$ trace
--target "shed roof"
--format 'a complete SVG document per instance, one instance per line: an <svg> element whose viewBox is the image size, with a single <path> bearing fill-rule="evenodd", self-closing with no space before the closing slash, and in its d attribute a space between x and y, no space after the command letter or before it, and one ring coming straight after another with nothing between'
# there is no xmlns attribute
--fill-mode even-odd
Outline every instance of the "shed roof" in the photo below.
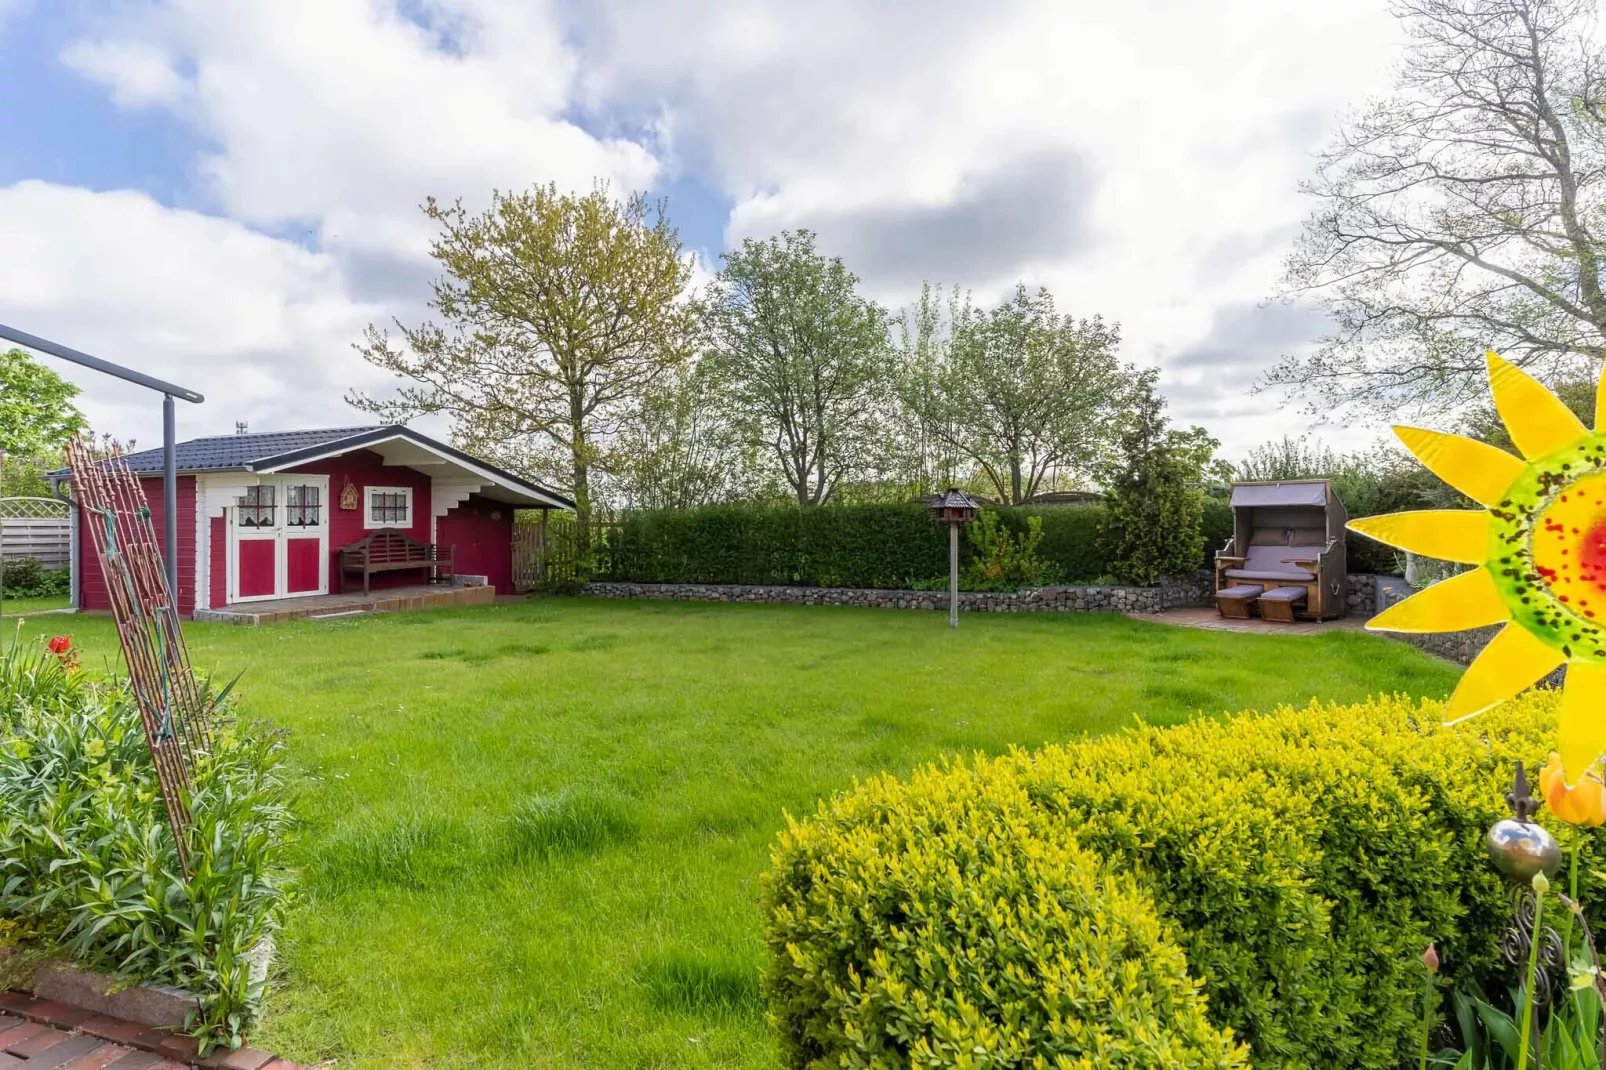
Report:
<svg viewBox="0 0 1606 1070"><path fill-rule="evenodd" d="M1233 507L1313 506L1321 507L1327 504L1328 484L1327 480L1291 481L1248 483L1235 483L1232 488L1231 503Z"/></svg>
<svg viewBox="0 0 1606 1070"><path fill-rule="evenodd" d="M187 474L224 471L245 471L267 475L360 449L373 449L393 464L446 463L450 470L481 479L491 497L500 497L515 505L535 505L574 508L573 501L559 492L518 476L474 456L401 425L374 425L357 427L223 435L194 439L175 444L176 471ZM157 448L130 453L126 458L132 471L140 475L161 475L164 466L163 449ZM50 473L57 478L69 478L69 470Z"/></svg>

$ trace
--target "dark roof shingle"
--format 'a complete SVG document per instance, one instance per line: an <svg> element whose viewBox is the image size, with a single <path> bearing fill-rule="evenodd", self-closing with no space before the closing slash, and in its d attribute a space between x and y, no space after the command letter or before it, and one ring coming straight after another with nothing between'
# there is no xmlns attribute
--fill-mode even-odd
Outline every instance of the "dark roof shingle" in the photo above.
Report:
<svg viewBox="0 0 1606 1070"><path fill-rule="evenodd" d="M177 470L189 472L243 468L256 461L322 445L381 429L382 424L357 427L223 435L195 439L177 443L175 449ZM163 450L159 447L128 454L129 467L136 473L161 472L163 468Z"/></svg>

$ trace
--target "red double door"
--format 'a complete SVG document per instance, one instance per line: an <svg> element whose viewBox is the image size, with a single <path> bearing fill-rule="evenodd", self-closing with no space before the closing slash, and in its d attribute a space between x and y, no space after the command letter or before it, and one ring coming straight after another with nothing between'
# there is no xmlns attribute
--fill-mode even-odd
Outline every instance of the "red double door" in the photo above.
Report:
<svg viewBox="0 0 1606 1070"><path fill-rule="evenodd" d="M246 488L237 505L229 509L228 594L230 603L328 592L328 481L326 476L291 476L261 478L258 485Z"/></svg>

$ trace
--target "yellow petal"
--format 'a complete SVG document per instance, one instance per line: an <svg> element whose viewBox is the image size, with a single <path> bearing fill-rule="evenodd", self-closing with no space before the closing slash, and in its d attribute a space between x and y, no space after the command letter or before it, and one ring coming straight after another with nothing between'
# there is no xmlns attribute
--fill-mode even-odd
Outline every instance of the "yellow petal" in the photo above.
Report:
<svg viewBox="0 0 1606 1070"><path fill-rule="evenodd" d="M1486 354L1490 384L1496 407L1515 445L1524 456L1531 459L1542 457L1575 443L1589 433L1569 408L1548 389L1528 374L1491 351Z"/></svg>
<svg viewBox="0 0 1606 1070"><path fill-rule="evenodd" d="M1584 662L1573 662L1568 665L1559 717L1559 751L1568 784L1576 783L1594 762L1606 753L1606 667Z"/></svg>
<svg viewBox="0 0 1606 1070"><path fill-rule="evenodd" d="M1519 625L1507 624L1488 644L1467 669L1450 700L1445 715L1446 723L1453 723L1481 713L1523 691L1562 663L1563 655L1540 641Z"/></svg>
<svg viewBox="0 0 1606 1070"><path fill-rule="evenodd" d="M1488 572L1480 567L1432 585L1370 619L1365 626L1369 630L1418 633L1460 631L1510 620L1510 612Z"/></svg>
<svg viewBox="0 0 1606 1070"><path fill-rule="evenodd" d="M1495 506L1501 501L1510 487L1527 469L1520 459L1494 446L1462 436L1397 425L1394 431L1405 446L1431 471L1451 486L1484 505Z"/></svg>
<svg viewBox="0 0 1606 1070"><path fill-rule="evenodd" d="M1603 364L1602 372L1597 383L1595 418L1595 427L1597 431L1606 431L1606 364Z"/></svg>
<svg viewBox="0 0 1606 1070"><path fill-rule="evenodd" d="M1489 533L1491 518L1487 512L1470 510L1423 510L1395 513L1357 519L1346 525L1349 529L1396 547L1436 559L1466 563L1481 563L1489 557Z"/></svg>

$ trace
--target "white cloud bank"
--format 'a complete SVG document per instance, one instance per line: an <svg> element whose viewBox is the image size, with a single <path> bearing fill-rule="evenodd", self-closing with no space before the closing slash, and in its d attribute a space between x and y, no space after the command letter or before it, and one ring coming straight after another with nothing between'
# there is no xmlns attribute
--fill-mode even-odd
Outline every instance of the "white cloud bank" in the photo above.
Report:
<svg viewBox="0 0 1606 1070"><path fill-rule="evenodd" d="M159 374L237 375L243 391L217 390L198 421L226 431L238 417L284 425L350 420L337 398L369 372L349 347L369 319L416 316L429 230L416 205L429 194L481 203L491 190L548 181L573 189L607 178L619 189L642 188L662 174L691 173L732 200L727 239L810 225L889 303L905 301L921 278L972 286L985 298L1021 279L1051 285L1064 309L1120 320L1129 360L1161 364L1177 417L1205 422L1236 452L1303 422L1243 397L1252 374L1320 329L1307 310L1257 309L1306 208L1296 189L1343 109L1383 87L1399 37L1381 2L1321 6L1271 0L957 3L759 0L550 0L417 0L402 7L377 0L153 0L97 21L94 39L68 45L62 59L127 108L166 108L213 146L188 166L220 218L170 211L137 197L23 186L0 192L0 237L35 250L70 235L109 257L93 276L47 259L44 304L0 286L0 314L74 345L103 336L118 309L137 310L139 358ZM120 237L142 227L143 241L167 248L165 300L152 303L138 244ZM88 234L73 215L97 215L108 234ZM118 431L131 415L95 412Z"/></svg>

